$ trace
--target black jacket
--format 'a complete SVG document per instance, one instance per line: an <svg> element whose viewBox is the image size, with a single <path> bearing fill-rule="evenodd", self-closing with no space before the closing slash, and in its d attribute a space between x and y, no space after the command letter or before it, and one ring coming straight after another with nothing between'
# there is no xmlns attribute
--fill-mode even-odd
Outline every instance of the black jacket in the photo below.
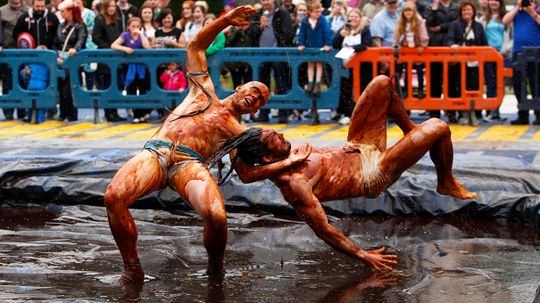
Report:
<svg viewBox="0 0 540 303"><path fill-rule="evenodd" d="M363 30L361 34L361 43L357 45L353 46L355 52L363 51L367 47L372 45L372 39L369 27L367 25ZM334 49L341 49L343 43L344 37L341 36L340 33L343 28L340 28L337 32L333 39L333 41L332 45Z"/></svg>
<svg viewBox="0 0 540 303"><path fill-rule="evenodd" d="M4 45L4 41L3 26L1 21L0 24L0 47L3 47Z"/></svg>
<svg viewBox="0 0 540 303"><path fill-rule="evenodd" d="M54 49L62 51L64 44L69 33L72 27L75 27L75 29L69 38L68 42L65 49L66 53L71 47L77 50L77 51L85 48L86 41L87 37L87 29L84 24L72 22L72 23L68 25L64 22L59 25L57 32Z"/></svg>
<svg viewBox="0 0 540 303"><path fill-rule="evenodd" d="M122 25L120 20L116 20L116 22L107 25L103 16L101 15L96 17L94 26L92 34L92 41L96 44L99 49L106 49L111 48L112 43L120 36L122 29Z"/></svg>
<svg viewBox="0 0 540 303"><path fill-rule="evenodd" d="M459 45L474 46L484 46L488 45L487 40L483 26L479 22L472 20L472 30L474 34L474 40L464 43L464 38L466 23L460 19L451 22L448 33L448 38L445 45L449 46L455 44Z"/></svg>
<svg viewBox="0 0 540 303"><path fill-rule="evenodd" d="M277 47L293 47L294 45L293 41L295 37L296 33L293 27L293 21L288 11L282 7L276 7L274 10L274 15L272 21L272 26L277 42ZM258 13L254 15L250 20L254 21L248 29L248 33L257 43L257 47L263 30L259 25L259 21L265 9L261 9Z"/></svg>
<svg viewBox="0 0 540 303"><path fill-rule="evenodd" d="M428 31L429 39L429 46L446 46L445 42L447 39L448 30L451 22L452 22L458 18L457 12L458 8L454 2L451 2L447 13L442 9L442 5L443 4L439 3L439 9L435 11L432 10L432 6L428 6L425 12L426 22L426 26ZM439 25L442 29L438 32L432 32L430 27L434 27Z"/></svg>
<svg viewBox="0 0 540 303"><path fill-rule="evenodd" d="M27 32L33 37L37 45L45 45L49 49L53 48L59 21L57 17L46 9L42 16L37 16L32 8L29 11L21 15L18 19L13 32L13 38L16 42L18 36L22 33Z"/></svg>

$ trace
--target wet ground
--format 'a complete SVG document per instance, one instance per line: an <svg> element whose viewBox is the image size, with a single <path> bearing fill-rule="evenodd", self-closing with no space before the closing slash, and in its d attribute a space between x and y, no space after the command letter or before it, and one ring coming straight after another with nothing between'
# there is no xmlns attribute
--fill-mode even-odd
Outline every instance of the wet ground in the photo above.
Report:
<svg viewBox="0 0 540 303"><path fill-rule="evenodd" d="M109 230L104 208L91 206L17 205L3 203L0 213L0 302L50 301L55 302L138 302L409 302L537 302L540 297L537 293L540 283L540 237L536 230L506 221L484 220L459 217L430 218L422 217L383 217L331 218L333 223L357 243L365 247L384 245L399 255L399 264L396 270L385 275L372 273L358 262L334 252L303 223L293 216L277 216L265 213L229 213L229 237L226 255L227 275L220 281L209 280L205 274L206 256L201 240L202 224L195 214L154 210L132 210L139 229L139 249L147 281L142 289L121 290L113 285L122 269L120 257Z"/></svg>

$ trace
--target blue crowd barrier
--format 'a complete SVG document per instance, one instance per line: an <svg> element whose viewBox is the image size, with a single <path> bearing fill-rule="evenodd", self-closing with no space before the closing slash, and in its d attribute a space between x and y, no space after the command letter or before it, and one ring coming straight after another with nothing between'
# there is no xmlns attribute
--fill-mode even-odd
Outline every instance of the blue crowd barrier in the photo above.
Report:
<svg viewBox="0 0 540 303"><path fill-rule="evenodd" d="M518 56L516 62L514 62L514 68L518 69L520 73L521 101L518 105L518 110L540 110L540 48L532 47L524 47L522 51ZM527 91L528 73L531 73L531 84L530 82L531 91ZM532 72L527 70L532 67ZM531 97L527 96L530 92Z"/></svg>
<svg viewBox="0 0 540 303"><path fill-rule="evenodd" d="M11 81L12 85L6 93L0 96L0 108L51 108L56 106L58 90L58 78L64 78L64 71L58 68L56 52L49 50L6 49L0 52L0 66L2 69L7 68L11 69ZM47 66L49 74L49 83L45 90L31 91L24 88L19 80L19 72L23 67L30 63L41 63ZM5 86L8 79L4 79ZM6 75L5 71L2 71L2 74Z"/></svg>

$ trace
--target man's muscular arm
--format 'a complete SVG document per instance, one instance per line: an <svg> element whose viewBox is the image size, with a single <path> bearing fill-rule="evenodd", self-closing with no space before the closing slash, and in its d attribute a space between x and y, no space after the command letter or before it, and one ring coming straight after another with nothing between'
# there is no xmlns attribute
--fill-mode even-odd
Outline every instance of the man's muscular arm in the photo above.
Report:
<svg viewBox="0 0 540 303"><path fill-rule="evenodd" d="M255 166L248 165L239 158L237 162L235 163L234 168L240 179L243 183L252 183L254 182L272 178L282 173L292 166L305 161L311 153L312 148L310 144L307 144L292 150L289 157L283 160L272 163Z"/></svg>
<svg viewBox="0 0 540 303"><path fill-rule="evenodd" d="M191 39L186 48L186 53L189 60L187 60L186 65L187 72L194 73L205 72L208 68L207 60L205 54L206 49L209 47L219 33L230 25L237 26L242 26L249 25L248 17L256 12L253 8L246 6L240 6L224 15L203 28Z"/></svg>

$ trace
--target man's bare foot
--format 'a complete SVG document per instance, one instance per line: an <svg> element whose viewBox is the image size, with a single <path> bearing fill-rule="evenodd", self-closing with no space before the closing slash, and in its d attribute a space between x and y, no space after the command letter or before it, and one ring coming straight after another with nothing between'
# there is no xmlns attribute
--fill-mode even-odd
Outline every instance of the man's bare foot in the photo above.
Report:
<svg viewBox="0 0 540 303"><path fill-rule="evenodd" d="M437 193L444 195L449 195L463 200L470 199L474 199L479 195L475 192L468 191L465 187L454 178L452 177L450 181L445 183L444 185L440 184L437 185Z"/></svg>
<svg viewBox="0 0 540 303"><path fill-rule="evenodd" d="M124 287L135 285L142 285L144 282L144 274L142 270L138 271L138 272L131 269L129 270L125 270L123 274L121 276L116 283L116 285Z"/></svg>

